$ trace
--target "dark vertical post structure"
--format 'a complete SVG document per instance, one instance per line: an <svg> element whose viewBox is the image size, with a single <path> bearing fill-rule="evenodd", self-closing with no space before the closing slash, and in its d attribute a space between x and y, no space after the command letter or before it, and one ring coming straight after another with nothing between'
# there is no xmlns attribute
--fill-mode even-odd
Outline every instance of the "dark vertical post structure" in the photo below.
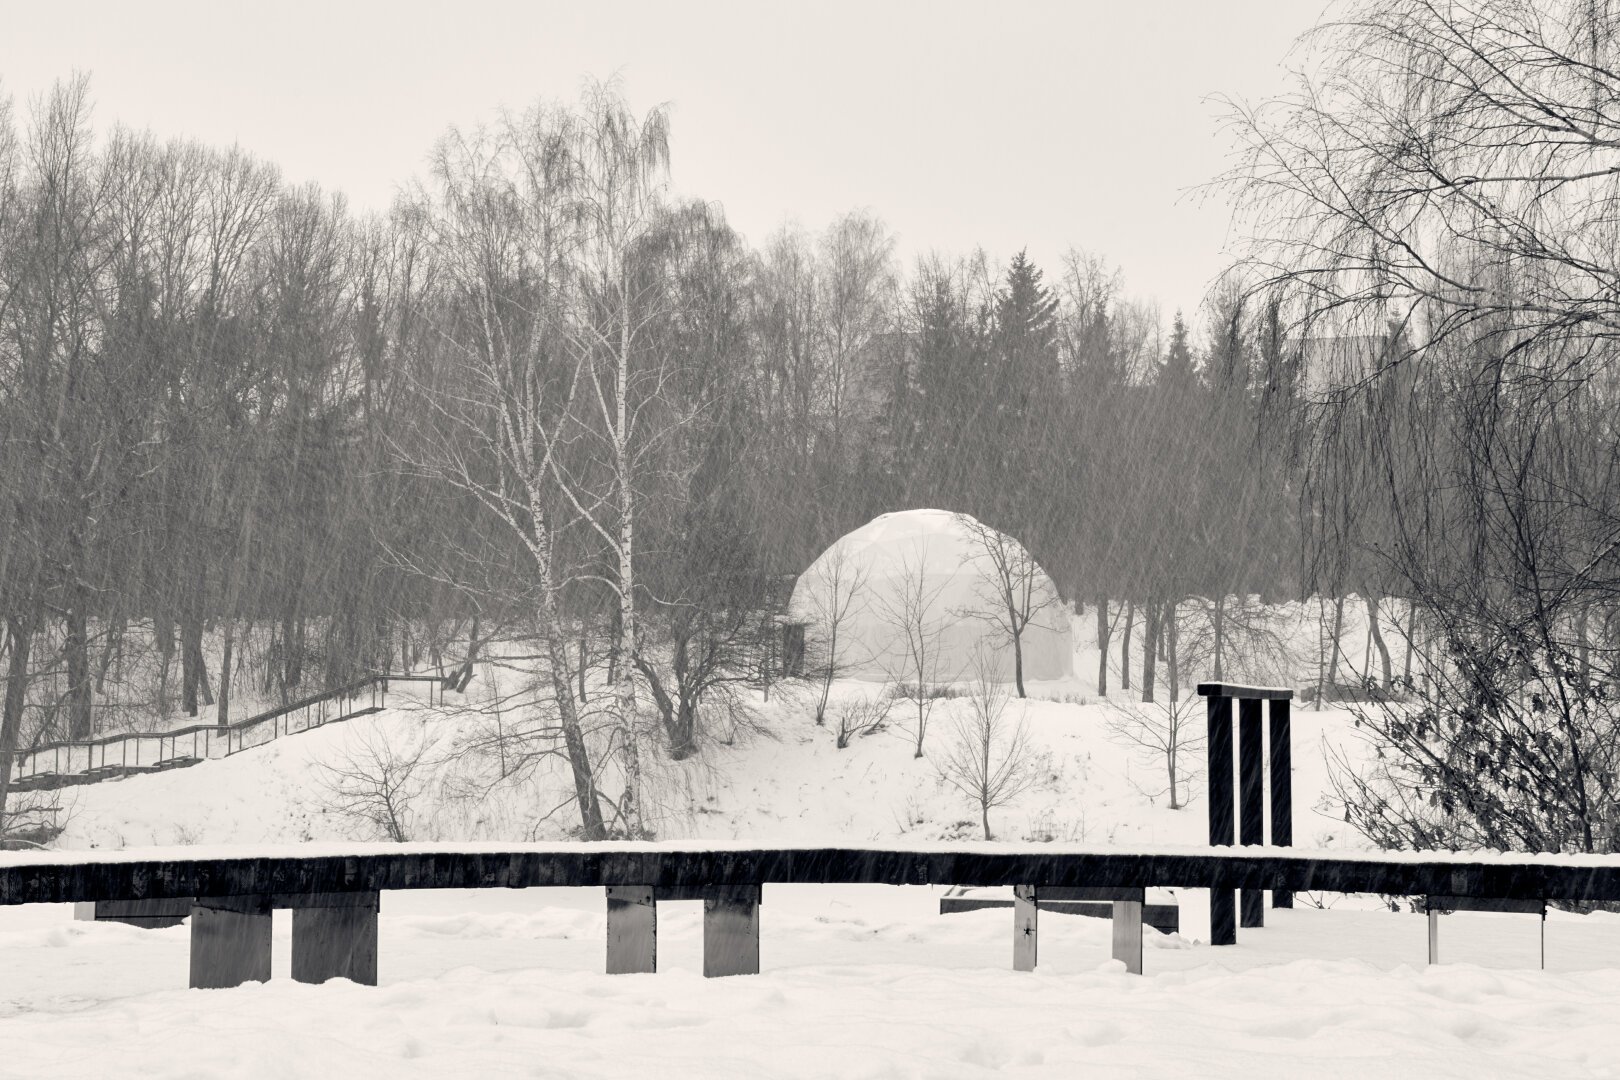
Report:
<svg viewBox="0 0 1620 1080"><path fill-rule="evenodd" d="M709 977L759 973L759 911L762 887L758 884L739 884L726 887L722 893L704 898L704 976Z"/></svg>
<svg viewBox="0 0 1620 1080"><path fill-rule="evenodd" d="M1245 846L1264 844L1265 817L1264 812L1264 770L1262 718L1262 701L1254 698L1240 698L1238 707L1239 807L1239 842ZM1240 925L1244 928L1264 927L1264 889L1245 887L1240 893Z"/></svg>
<svg viewBox="0 0 1620 1080"><path fill-rule="evenodd" d="M291 972L293 980L308 983L322 983L333 978L345 978L362 985L378 985L378 918L381 897L375 890L338 894L317 894L294 897L288 901L292 909L292 945Z"/></svg>
<svg viewBox="0 0 1620 1080"><path fill-rule="evenodd" d="M1283 847L1292 845L1292 818L1290 689L1242 686L1223 683L1201 683L1196 692L1207 699L1208 728L1207 757L1210 846L1231 846L1234 841L1233 743L1232 700L1239 701L1238 736L1240 843L1247 846L1266 844L1266 774L1269 767L1271 815L1270 844ZM1211 945L1236 944L1236 914L1232 888L1211 889ZM1259 927L1264 925L1264 889L1242 889L1242 926ZM1275 889L1272 900L1275 907L1292 907L1292 893ZM1270 706L1269 754L1262 719L1264 702Z"/></svg>
<svg viewBox="0 0 1620 1080"><path fill-rule="evenodd" d="M1269 758L1271 809L1271 842L1273 846L1292 847L1291 726L1291 702L1286 699L1274 699L1269 702ZM1273 890L1271 905L1275 908L1293 908L1293 893L1288 890Z"/></svg>
<svg viewBox="0 0 1620 1080"><path fill-rule="evenodd" d="M249 981L268 981L271 973L271 955L272 909L269 895L197 898L191 912L190 983L191 988L223 988L237 986Z"/></svg>
<svg viewBox="0 0 1620 1080"><path fill-rule="evenodd" d="M1207 755L1209 842L1211 846L1231 846L1233 842L1233 816L1232 699L1218 692L1207 697ZM1210 896L1211 945L1228 945L1236 943L1234 896L1231 888L1211 888Z"/></svg>

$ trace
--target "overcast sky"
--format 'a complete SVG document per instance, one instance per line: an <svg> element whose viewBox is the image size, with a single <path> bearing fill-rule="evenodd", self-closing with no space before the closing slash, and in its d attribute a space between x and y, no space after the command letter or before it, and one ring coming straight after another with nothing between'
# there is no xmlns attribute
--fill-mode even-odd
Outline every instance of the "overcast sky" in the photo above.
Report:
<svg viewBox="0 0 1620 1080"><path fill-rule="evenodd" d="M541 98L575 99L584 78L619 75L634 108L670 104L674 187L722 203L730 221L756 245L788 219L814 230L849 208L868 207L888 223L906 260L931 249L959 253L980 244L999 262L1023 246L1054 278L1059 254L1072 245L1102 253L1125 269L1129 291L1157 297L1166 309L1196 306L1227 242L1225 209L1188 191L1222 169L1226 151L1209 94L1264 96L1282 87L1289 44L1321 13L1322 0L1178 0L1007 4L877 3L405 3L77 3L6 4L0 36L0 89L22 105L74 68L91 73L99 127L118 121L159 134L241 146L280 165L289 178L343 190L357 208L385 208L400 181L419 173L435 139L451 124L473 125Z"/></svg>

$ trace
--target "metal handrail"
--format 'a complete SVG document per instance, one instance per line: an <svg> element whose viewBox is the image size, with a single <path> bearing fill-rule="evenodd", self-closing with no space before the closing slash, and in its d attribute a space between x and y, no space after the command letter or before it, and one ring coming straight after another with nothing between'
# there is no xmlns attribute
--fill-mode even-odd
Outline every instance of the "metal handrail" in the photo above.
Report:
<svg viewBox="0 0 1620 1080"><path fill-rule="evenodd" d="M40 745L16 754L12 782L41 775L39 764L44 755L53 758L51 776L84 776L99 769L116 769L121 776L131 771L130 742L135 743L133 767L158 769L165 761L194 760L211 757L217 736L224 735L224 757L264 743L246 744L245 733L266 723L272 724L270 741L295 731L290 721L282 723L282 718L303 712L306 720L297 733L380 709L375 688L368 708L322 717L315 723L309 723L308 710L342 698L356 699L368 687L379 688L385 699L389 682L423 682L440 684L441 689L449 685L449 676L374 673L354 681L226 724L198 724L156 732L126 732L90 739L68 740ZM141 763L140 741L157 740L158 756L145 766ZM191 756L183 759L178 751L179 739L191 736ZM108 747L119 744L118 763L109 761ZM84 768L75 768L74 752L82 748ZM164 742L168 743L169 755L164 755ZM66 770L62 759L64 750L67 756ZM204 740L199 753L198 738Z"/></svg>

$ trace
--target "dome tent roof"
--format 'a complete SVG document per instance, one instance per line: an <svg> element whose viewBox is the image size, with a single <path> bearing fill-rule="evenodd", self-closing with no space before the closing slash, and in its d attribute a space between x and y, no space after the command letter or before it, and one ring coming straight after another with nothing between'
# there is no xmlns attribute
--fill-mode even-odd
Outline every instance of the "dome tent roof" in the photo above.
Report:
<svg viewBox="0 0 1620 1080"><path fill-rule="evenodd" d="M790 617L807 625L806 640L821 665L831 660L840 675L859 678L906 679L902 605L908 590L926 601L923 623L936 638L937 666L929 681L952 682L972 676L977 652L994 653L992 677L1012 680L1013 656L1001 604L994 549L1018 577L1028 576L1033 584L1036 611L1021 635L1025 680L1057 680L1072 674L1072 647L1068 614L1053 583L1016 540L984 525L971 516L932 508L883 514L833 543L797 580L789 607Z"/></svg>

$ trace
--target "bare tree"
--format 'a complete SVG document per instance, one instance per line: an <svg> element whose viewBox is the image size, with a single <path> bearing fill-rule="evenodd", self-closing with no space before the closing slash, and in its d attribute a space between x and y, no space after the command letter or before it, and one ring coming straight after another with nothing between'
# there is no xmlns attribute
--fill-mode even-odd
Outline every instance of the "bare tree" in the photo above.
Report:
<svg viewBox="0 0 1620 1080"><path fill-rule="evenodd" d="M867 604L867 570L853 560L847 543L841 539L820 558L796 586L803 609L792 614L805 620L816 635L810 641L809 669L819 684L815 720L819 726L824 723L833 682L850 664L862 662L866 657L851 656L851 644L841 632L846 630L850 621L862 612Z"/></svg>
<svg viewBox="0 0 1620 1080"><path fill-rule="evenodd" d="M833 707L834 718L835 746L839 749L847 748L853 738L862 737L882 730L892 710L895 700L891 693L842 698Z"/></svg>
<svg viewBox="0 0 1620 1080"><path fill-rule="evenodd" d="M1197 766L1206 736L1200 727L1200 699L1168 697L1163 701L1138 703L1126 698L1110 703L1109 729L1117 740L1131 746L1143 754L1150 764L1165 769L1166 787L1143 788L1148 797L1168 796L1170 810L1180 809L1187 805L1191 789L1199 773Z"/></svg>
<svg viewBox="0 0 1620 1080"><path fill-rule="evenodd" d="M620 727L617 747L626 785L620 805L631 834L645 833L640 754L648 739L641 718L636 560L638 468L650 436L644 403L658 398L667 370L641 356L641 338L655 313L647 309L655 293L634 274L635 249L655 227L664 196L669 155L668 111L657 107L638 120L612 86L594 84L587 89L581 113L569 127L564 159L569 169L570 212L578 222L579 241L566 328L577 371L583 377L591 422L580 429L600 444L606 491L596 489L557 454L548 463L562 495L588 526L600 535L610 554L618 614L609 671L614 703Z"/></svg>
<svg viewBox="0 0 1620 1080"><path fill-rule="evenodd" d="M378 730L365 728L356 747L326 762L316 762L327 805L333 812L369 827L386 840L403 843L411 839L418 819L413 804L423 794L426 784L425 769L432 768L434 741L424 736L411 740L405 745L395 745Z"/></svg>
<svg viewBox="0 0 1620 1080"><path fill-rule="evenodd" d="M889 678L915 705L915 758L924 757L924 742L939 683L951 681L942 670L942 639L949 615L939 610L941 597L952 579L951 575L941 576L938 581L930 582L924 546L902 558L901 569L876 596L875 604L882 620L894 636L893 646L885 654Z"/></svg>
<svg viewBox="0 0 1620 1080"><path fill-rule="evenodd" d="M1377 702L1357 712L1376 743L1370 763L1338 773L1349 819L1380 844L1423 848L1473 846L1536 851L1603 850L1615 807L1614 718L1611 687L1587 677L1569 635L1584 607L1620 595L1620 494L1615 485L1613 338L1620 324L1620 267L1612 257L1620 177L1612 163L1620 122L1609 105L1620 91L1620 42L1611 5L1583 0L1369 1L1313 32L1314 59L1285 98L1231 112L1240 161L1230 177L1250 247L1242 272L1289 314L1291 335L1323 345L1306 356L1318 394L1304 446L1311 511L1347 507L1349 512L1314 514L1313 546L1333 559L1324 592L1341 598L1367 565L1416 606L1444 650L1420 660L1424 683L1412 702ZM1337 642L1317 681L1331 682ZM1343 599L1332 616L1337 640Z"/></svg>
<svg viewBox="0 0 1620 1080"><path fill-rule="evenodd" d="M556 548L558 500L552 489L557 443L572 392L557 356L561 348L557 306L566 251L567 179L560 154L567 141L567 119L534 114L526 127L509 129L506 138L491 145L480 139L451 139L442 144L436 165L444 205L434 224L454 305L443 312L442 340L451 344L455 366L424 374L418 391L436 414L417 439L400 451L407 462L469 495L519 540L533 573L532 603L586 838L599 840L606 835L594 765L571 686ZM468 654L467 675L479 643L476 616ZM516 178L490 180L505 168Z"/></svg>
<svg viewBox="0 0 1620 1080"><path fill-rule="evenodd" d="M1022 714L1014 721L1007 716L1009 697L1004 684L996 678L994 655L982 648L974 657L974 672L967 699L968 709L958 712L950 722L951 733L942 751L933 759L942 779L974 802L979 807L985 840L994 839L989 816L992 809L1006 805L1032 786L1038 778L1032 747Z"/></svg>
<svg viewBox="0 0 1620 1080"><path fill-rule="evenodd" d="M825 367L825 405L834 454L841 454L851 417L859 371L858 360L874 339L889 324L897 285L892 264L894 242L879 221L869 213L856 210L833 222L822 237L820 265Z"/></svg>
<svg viewBox="0 0 1620 1080"><path fill-rule="evenodd" d="M1050 581L1031 555L1018 541L969 515L957 514L957 522L967 535L980 578L974 585L982 604L957 612L961 616L988 621L998 630L1012 650L1016 691L1019 698L1025 698L1023 643L1025 631L1036 618L1047 610L1061 607L1061 599Z"/></svg>

